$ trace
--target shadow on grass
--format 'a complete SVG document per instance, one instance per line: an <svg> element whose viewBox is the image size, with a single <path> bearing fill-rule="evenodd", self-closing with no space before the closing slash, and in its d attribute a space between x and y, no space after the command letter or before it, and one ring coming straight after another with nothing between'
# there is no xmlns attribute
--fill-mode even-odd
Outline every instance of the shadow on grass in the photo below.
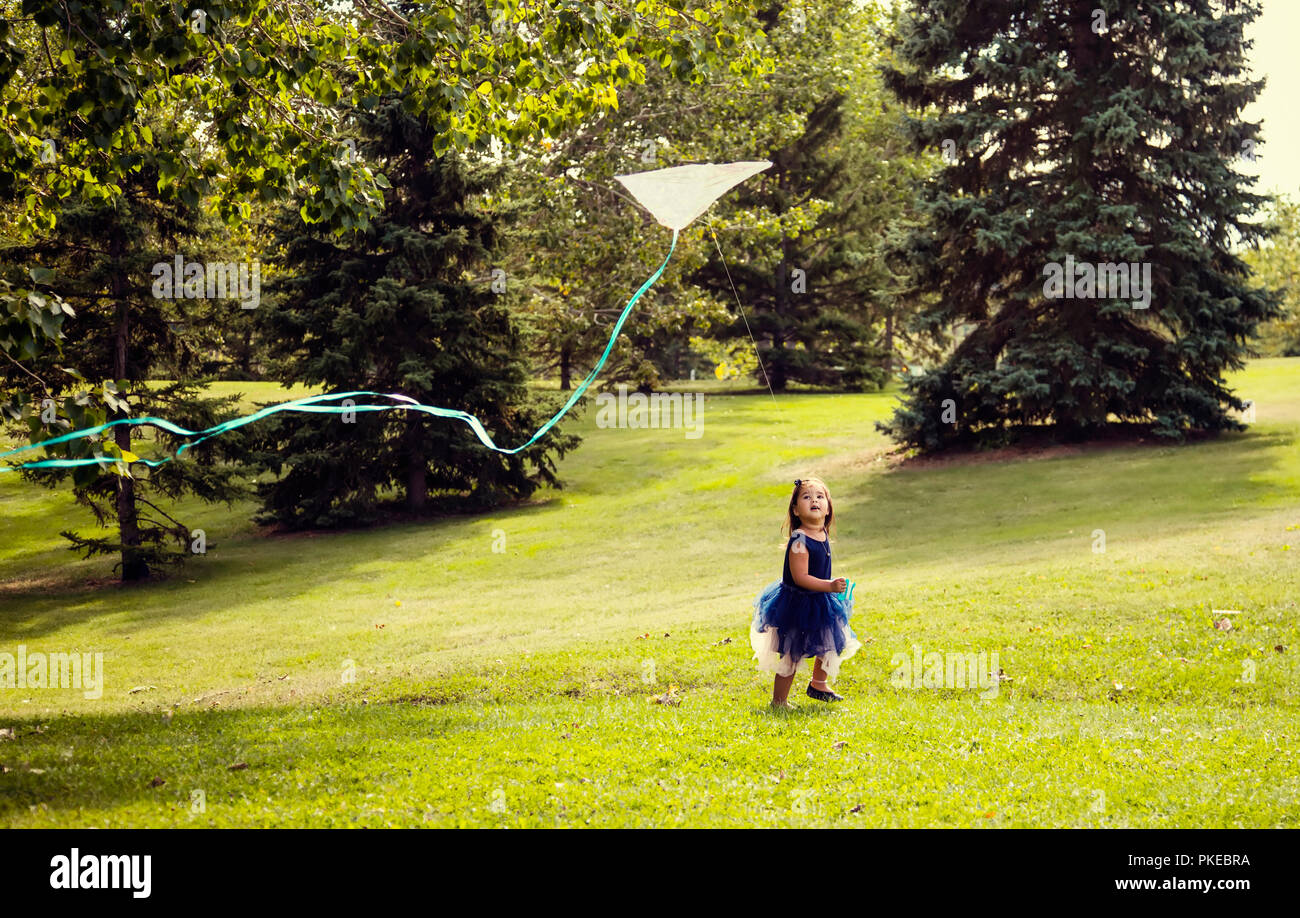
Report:
<svg viewBox="0 0 1300 918"><path fill-rule="evenodd" d="M357 570L381 557L399 557L416 547L420 553L434 555L462 539L465 525L485 518L518 519L563 510L561 498L554 497L478 512L414 519L356 529L279 532L264 530L253 536L210 542L210 554L177 570L165 571L146 581L126 584L103 577L104 571L96 567L94 578L69 572L63 565L47 574L38 573L0 583L0 633L8 640L31 640L127 606L141 595L175 596L175 601L155 604L137 620L143 625L170 619L195 618L208 613L228 594L221 585L243 586L250 574L265 572L271 563L283 582L308 584L313 590L354 579ZM197 581L205 587L201 602L190 602L186 590ZM54 553L46 550L35 557L51 557Z"/></svg>
<svg viewBox="0 0 1300 918"><path fill-rule="evenodd" d="M1172 535L1206 522L1300 500L1300 493L1276 472L1297 439L1292 432L1275 430L1234 434L1181 447L1123 445L1049 459L862 472L835 481L837 536L876 565L902 568L943 557L963 558L972 564L1005 555L1008 547L1075 539L1086 551L1093 528ZM233 539L216 547L211 555L165 580L128 586L93 581L90 588L36 573L24 581L0 586L0 629L6 641L29 641L111 611L119 613L114 627L151 626L161 621L195 619L219 609L239 594L271 597L279 584L301 584L314 591L357 580L376 559L417 555L432 558L463 539L466 525L485 518L516 519L562 513L565 503L555 495L548 500L469 515L406 522L368 529ZM129 611L148 590L148 605L139 612Z"/></svg>
<svg viewBox="0 0 1300 918"><path fill-rule="evenodd" d="M832 712L833 705L819 702L798 703L792 708L781 708L773 707L770 703L766 702L751 710L756 716L777 721L790 719L799 720L829 716Z"/></svg>
<svg viewBox="0 0 1300 918"><path fill-rule="evenodd" d="M1300 501L1300 494L1279 471L1297 437L1286 430L1236 434L1178 447L1132 446L1099 447L1076 454L1018 461L940 464L925 468L894 469L867 474L852 486L835 489L836 524L842 538L886 567L905 566L940 556L966 558L974 564L1008 546L1075 538L1087 549L1092 530L1143 531L1162 539L1213 521Z"/></svg>
<svg viewBox="0 0 1300 918"><path fill-rule="evenodd" d="M97 716L67 715L36 720L8 721L16 736L0 745L0 825L37 806L48 810L109 809L144 804L158 806L162 822L188 819L193 790L202 790L209 808L253 794L265 794L289 775L326 776L344 786L356 770L356 762L376 755L376 737L383 746L402 747L400 754L418 758L418 747L447 733L472 713L405 706L346 704L305 708L289 707L178 712L167 722L161 713L120 713ZM207 821L198 814L192 824L202 827Z"/></svg>

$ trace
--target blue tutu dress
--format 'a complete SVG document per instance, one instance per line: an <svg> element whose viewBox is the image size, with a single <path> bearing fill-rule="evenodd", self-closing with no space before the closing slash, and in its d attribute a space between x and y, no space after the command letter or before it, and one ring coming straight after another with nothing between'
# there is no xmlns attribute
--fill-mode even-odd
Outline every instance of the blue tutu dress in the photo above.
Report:
<svg viewBox="0 0 1300 918"><path fill-rule="evenodd" d="M795 585L790 572L790 551L797 541L808 551L808 573L815 578L833 579L829 541L820 541L795 532L787 543L782 578L766 586L754 602L754 615L749 636L760 668L784 676L795 675L806 658L819 658L829 681L836 678L840 664L859 650L861 644L849 624L853 603L846 595L806 590Z"/></svg>

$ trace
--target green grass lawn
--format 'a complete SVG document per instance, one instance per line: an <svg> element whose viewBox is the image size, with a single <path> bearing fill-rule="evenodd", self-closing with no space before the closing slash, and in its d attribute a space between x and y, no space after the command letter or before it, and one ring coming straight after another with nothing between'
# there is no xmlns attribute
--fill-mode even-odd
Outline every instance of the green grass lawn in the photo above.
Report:
<svg viewBox="0 0 1300 918"><path fill-rule="evenodd" d="M1297 596L1300 588L1300 359L1258 360L1232 382L1258 409L1251 431L1189 446L1065 450L1048 458L899 468L881 457L889 445L872 425L889 414L895 395L742 394L708 383L703 437L688 440L680 430L596 429L594 408L570 425L586 442L559 465L566 487L508 511L342 534L264 535L248 522L254 507L183 504L176 515L206 532L211 550L165 581L123 588L111 582L111 560L78 561L58 531L93 528L68 496L0 475L0 652L103 652L105 691L95 700L74 689L0 689L0 761L0 824L11 826L737 826L1296 826L1300 816ZM747 637L753 595L780 575L783 543L779 528L793 478L814 473L828 481L836 504L835 573L858 580L854 625L865 645L836 683L849 700L831 708L797 694L797 712L770 711L771 677L754 669ZM974 690L894 687L895 656L914 651L995 653L1007 679L991 699ZM279 397L268 384L223 384L260 401Z"/></svg>

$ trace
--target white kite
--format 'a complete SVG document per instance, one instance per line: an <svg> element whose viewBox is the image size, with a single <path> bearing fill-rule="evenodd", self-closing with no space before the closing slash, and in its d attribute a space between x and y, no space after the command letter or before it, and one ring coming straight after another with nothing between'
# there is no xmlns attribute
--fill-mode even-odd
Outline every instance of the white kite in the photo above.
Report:
<svg viewBox="0 0 1300 918"><path fill-rule="evenodd" d="M94 436L120 425L151 425L191 439L179 447L175 455L156 460L143 459L128 452L125 459L101 454L88 458L53 458L0 466L0 473L26 468L70 467L94 464L144 464L153 468L170 461L200 442L278 412L337 413L400 410L416 411L465 422L487 448L506 454L518 453L537 441L568 412L595 379L608 358L618 334L636 302L662 274L674 252L679 233L732 187L773 165L768 161L750 161L719 164L694 164L625 175L615 176L660 224L674 231L667 259L633 296L616 321L605 349L594 368L555 415L522 444L511 449L497 446L476 416L463 411L422 404L402 394L359 391L312 396L263 408L257 412L201 430L190 430L161 418L123 418L90 428L80 430L0 453L0 458ZM366 396L390 399L398 404L334 405L325 403Z"/></svg>
<svg viewBox="0 0 1300 918"><path fill-rule="evenodd" d="M738 184L771 166L771 161L736 162L724 164L694 164L625 175L615 176L631 193L642 206L652 213L660 224L675 231L684 229L725 193Z"/></svg>

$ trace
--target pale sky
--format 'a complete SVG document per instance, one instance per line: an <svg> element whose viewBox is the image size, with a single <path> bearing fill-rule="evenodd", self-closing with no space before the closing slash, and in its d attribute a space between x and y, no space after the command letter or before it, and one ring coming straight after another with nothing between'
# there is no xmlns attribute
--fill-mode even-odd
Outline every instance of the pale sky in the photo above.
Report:
<svg viewBox="0 0 1300 918"><path fill-rule="evenodd" d="M1300 50L1296 47L1300 36L1300 3L1295 0L1264 0L1262 14L1247 31L1247 37L1255 42L1249 54L1255 75L1267 77L1267 84L1259 99L1243 111L1244 120L1262 120L1263 143L1257 149L1256 163L1242 162L1241 171L1247 174L1258 174L1261 180L1255 189L1261 192L1280 191L1300 199Z"/></svg>

